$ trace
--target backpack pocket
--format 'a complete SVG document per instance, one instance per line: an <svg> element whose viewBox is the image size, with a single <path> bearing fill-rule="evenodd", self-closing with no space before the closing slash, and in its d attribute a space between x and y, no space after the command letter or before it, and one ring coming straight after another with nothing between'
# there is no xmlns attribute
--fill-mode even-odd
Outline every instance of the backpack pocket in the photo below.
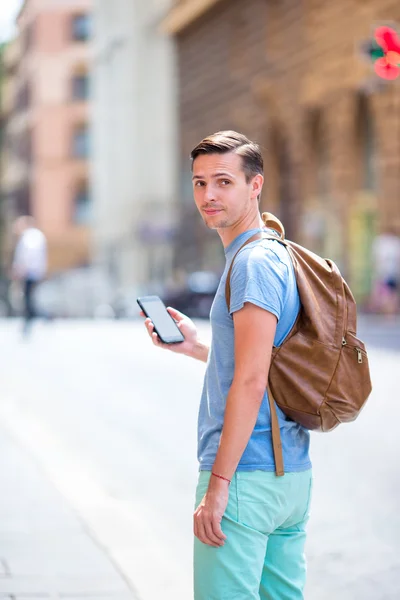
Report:
<svg viewBox="0 0 400 600"><path fill-rule="evenodd" d="M339 423L350 422L357 418L367 399L370 393L372 388L369 371L368 358L364 343L357 338L353 333L348 332L343 339L341 354L334 374L326 395L326 399L321 408L322 422L328 421L328 416L333 414ZM322 427L325 432L330 429Z"/></svg>

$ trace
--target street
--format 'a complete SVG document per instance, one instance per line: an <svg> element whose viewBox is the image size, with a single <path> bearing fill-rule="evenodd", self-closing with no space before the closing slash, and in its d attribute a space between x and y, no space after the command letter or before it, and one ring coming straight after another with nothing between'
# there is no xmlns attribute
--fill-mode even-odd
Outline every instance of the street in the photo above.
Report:
<svg viewBox="0 0 400 600"><path fill-rule="evenodd" d="M143 600L190 600L192 596L192 519L197 470L196 447L196 420L205 364L153 347L140 321L60 321L36 323L30 340L21 339L19 320L4 320L0 321L2 397L0 407L1 498L0 503L0 596L19 600L49 597L104 598ZM374 390L361 416L355 423L343 426L329 434L312 434L311 451L315 477L312 512L307 547L309 574L305 600L399 600L400 594L400 478L398 465L400 408L396 374L400 373L400 322L363 317L360 321L360 337L367 342ZM207 322L197 322L203 339L211 335ZM54 506L55 513L46 514L41 502ZM43 578L41 555L46 563L46 582ZM42 550L35 550L35 539Z"/></svg>

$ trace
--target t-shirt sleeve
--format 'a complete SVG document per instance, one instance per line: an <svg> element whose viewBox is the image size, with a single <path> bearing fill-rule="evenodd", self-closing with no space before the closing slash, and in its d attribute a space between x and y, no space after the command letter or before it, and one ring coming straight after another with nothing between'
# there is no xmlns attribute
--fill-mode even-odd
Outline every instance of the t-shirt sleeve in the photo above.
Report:
<svg viewBox="0 0 400 600"><path fill-rule="evenodd" d="M240 310L246 302L252 303L274 314L279 321L285 304L289 275L287 266L272 249L268 247L257 246L249 249L244 248L236 257L231 274L231 291L230 314Z"/></svg>

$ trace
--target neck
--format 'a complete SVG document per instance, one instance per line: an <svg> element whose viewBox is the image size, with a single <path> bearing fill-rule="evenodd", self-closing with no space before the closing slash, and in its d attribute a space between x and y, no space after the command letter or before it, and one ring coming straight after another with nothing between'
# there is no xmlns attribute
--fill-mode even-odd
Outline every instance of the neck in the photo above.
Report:
<svg viewBox="0 0 400 600"><path fill-rule="evenodd" d="M260 214L258 210L256 215L246 217L241 221L229 227L217 229L217 231L221 239L222 243L225 249L233 240L241 234L247 231L258 228L262 228L265 227Z"/></svg>

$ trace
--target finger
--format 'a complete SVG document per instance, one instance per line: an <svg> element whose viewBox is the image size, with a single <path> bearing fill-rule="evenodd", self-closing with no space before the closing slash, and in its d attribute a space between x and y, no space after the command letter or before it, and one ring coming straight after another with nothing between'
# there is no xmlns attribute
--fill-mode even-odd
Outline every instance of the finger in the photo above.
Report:
<svg viewBox="0 0 400 600"><path fill-rule="evenodd" d="M151 337L154 330L154 326L150 319L146 319L144 323L146 327L147 331L148 332Z"/></svg>
<svg viewBox="0 0 400 600"><path fill-rule="evenodd" d="M205 532L208 540L213 544L219 546L223 545L223 540L216 536L213 529L212 522L207 520L204 523Z"/></svg>
<svg viewBox="0 0 400 600"><path fill-rule="evenodd" d="M140 316L145 317L146 317L146 316L143 311L140 311Z"/></svg>
<svg viewBox="0 0 400 600"><path fill-rule="evenodd" d="M203 544L209 545L213 547L219 547L218 543L211 540L208 536L205 527L204 522L201 516L198 516L197 521L197 525L198 537Z"/></svg>
<svg viewBox="0 0 400 600"><path fill-rule="evenodd" d="M152 334L152 338L153 342L157 347L170 350L171 349L169 345L162 342L157 334L158 333L153 332Z"/></svg>
<svg viewBox="0 0 400 600"><path fill-rule="evenodd" d="M171 307L167 307L167 310L170 314L175 320L180 321L186 317L185 315L176 309L175 309Z"/></svg>
<svg viewBox="0 0 400 600"><path fill-rule="evenodd" d="M194 523L194 533L197 538L203 543L205 543L205 540L204 533L201 527L201 519L200 515L202 510L198 508L195 512L194 515L193 519Z"/></svg>
<svg viewBox="0 0 400 600"><path fill-rule="evenodd" d="M153 331L151 334L152 339L154 344L159 347L162 346L162 342L160 340L159 336Z"/></svg>
<svg viewBox="0 0 400 600"><path fill-rule="evenodd" d="M227 539L227 537L223 532L222 530L220 521L218 519L214 519L212 522L212 527L214 535L218 538L218 539L223 541Z"/></svg>
<svg viewBox="0 0 400 600"><path fill-rule="evenodd" d="M217 544L214 543L209 540L208 539L206 534L204 525L201 519L202 518L198 519L197 525L198 539L203 543L210 546L217 547Z"/></svg>

